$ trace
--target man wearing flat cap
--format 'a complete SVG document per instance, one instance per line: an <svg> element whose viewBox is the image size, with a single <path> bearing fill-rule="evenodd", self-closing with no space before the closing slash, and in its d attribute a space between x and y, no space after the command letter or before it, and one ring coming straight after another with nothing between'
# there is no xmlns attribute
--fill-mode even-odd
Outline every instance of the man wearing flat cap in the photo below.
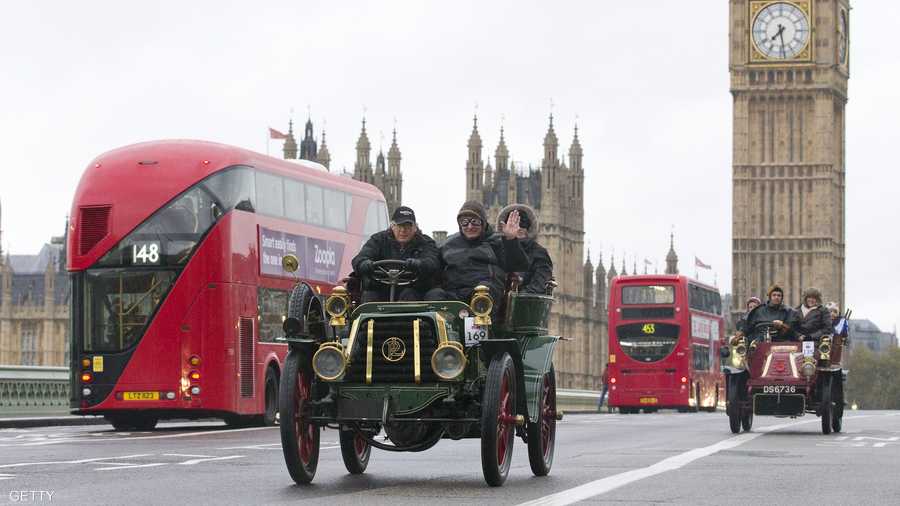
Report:
<svg viewBox="0 0 900 506"><path fill-rule="evenodd" d="M438 250L432 238L422 233L418 228L413 210L406 206L400 206L394 211L389 228L372 235L351 262L355 272L362 277L363 285L362 302L386 301L389 299L390 287L369 278L374 269L374 262L382 260L403 260L407 269L417 274L417 282L401 288L396 300L422 300L425 294L432 286L432 281L439 266Z"/></svg>
<svg viewBox="0 0 900 506"><path fill-rule="evenodd" d="M748 313L741 331L752 340L765 338L765 326L759 325L765 323L771 324L771 328L775 331L772 337L772 341L790 341L796 338L795 332L798 322L797 312L783 303L783 289L776 284L770 287L767 293L768 299L766 303L756 307Z"/></svg>

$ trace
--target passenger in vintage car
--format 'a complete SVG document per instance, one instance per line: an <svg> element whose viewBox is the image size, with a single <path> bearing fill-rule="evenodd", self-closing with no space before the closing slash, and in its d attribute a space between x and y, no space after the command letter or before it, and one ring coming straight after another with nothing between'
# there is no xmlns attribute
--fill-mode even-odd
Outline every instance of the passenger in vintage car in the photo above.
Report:
<svg viewBox="0 0 900 506"><path fill-rule="evenodd" d="M500 234L496 234L487 222L487 215L483 204L477 201L466 201L456 217L460 232L452 235L440 249L441 266L439 271L441 287L430 290L426 295L426 300L454 300L469 301L476 286L481 285L487 286L493 299L500 300L504 291L507 273L527 271L531 265L518 237L520 226L520 215L518 211L512 211L502 227Z"/></svg>
<svg viewBox="0 0 900 506"><path fill-rule="evenodd" d="M800 340L806 340L819 341L823 336L832 334L831 318L828 312L822 305L821 292L815 288L808 288L803 295L803 303L795 309L799 314L797 330Z"/></svg>
<svg viewBox="0 0 900 506"><path fill-rule="evenodd" d="M523 279L518 291L525 293L547 294L548 284L553 277L553 263L547 250L537 242L537 235L539 231L538 220L536 214L532 208L523 204L512 204L502 209L498 216L498 229L502 229L511 212L517 211L520 217L518 237L526 254L529 258L529 268L525 271L518 273Z"/></svg>
<svg viewBox="0 0 900 506"><path fill-rule="evenodd" d="M743 326L740 330L751 340L761 339L765 337L763 333L764 324L769 324L776 331L773 337L773 341L789 341L796 340L796 329L798 321L798 313L788 306L783 304L783 289L776 284L770 287L767 294L768 298L767 302L753 309L747 316Z"/></svg>
<svg viewBox="0 0 900 506"><path fill-rule="evenodd" d="M400 206L394 211L389 228L372 235L351 262L355 272L362 278L363 283L362 302L388 301L389 297L389 287L370 279L374 268L374 262L382 260L404 260L406 269L418 274L416 282L400 289L397 299L402 301L423 300L424 295L433 285L433 279L439 268L438 250L433 239L419 230L413 210L406 206Z"/></svg>

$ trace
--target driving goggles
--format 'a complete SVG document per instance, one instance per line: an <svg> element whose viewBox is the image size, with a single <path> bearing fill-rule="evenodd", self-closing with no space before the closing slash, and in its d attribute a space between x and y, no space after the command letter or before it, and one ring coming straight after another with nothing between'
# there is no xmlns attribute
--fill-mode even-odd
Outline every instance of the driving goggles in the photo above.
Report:
<svg viewBox="0 0 900 506"><path fill-rule="evenodd" d="M459 226L463 227L471 225L477 227L483 225L483 220L479 218L475 217L464 217L458 219Z"/></svg>

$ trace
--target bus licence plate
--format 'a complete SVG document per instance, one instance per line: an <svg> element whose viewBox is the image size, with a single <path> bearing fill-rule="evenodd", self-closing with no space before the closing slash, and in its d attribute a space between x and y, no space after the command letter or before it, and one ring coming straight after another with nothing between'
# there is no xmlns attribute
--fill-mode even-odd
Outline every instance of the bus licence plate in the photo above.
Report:
<svg viewBox="0 0 900 506"><path fill-rule="evenodd" d="M642 404L657 404L659 400L655 397L641 397L638 401Z"/></svg>
<svg viewBox="0 0 900 506"><path fill-rule="evenodd" d="M138 401L159 400L159 392L123 392L123 400L128 401Z"/></svg>

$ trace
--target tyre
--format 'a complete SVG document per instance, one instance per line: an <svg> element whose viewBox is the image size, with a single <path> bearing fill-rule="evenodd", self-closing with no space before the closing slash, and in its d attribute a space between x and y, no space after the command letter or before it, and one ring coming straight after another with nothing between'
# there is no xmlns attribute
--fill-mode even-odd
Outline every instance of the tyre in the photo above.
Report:
<svg viewBox="0 0 900 506"><path fill-rule="evenodd" d="M829 375L822 378L820 388L821 392L820 407L820 412L822 433L827 435L831 433L834 414L834 406L832 400L832 377Z"/></svg>
<svg viewBox="0 0 900 506"><path fill-rule="evenodd" d="M339 441L344 464L348 472L352 474L361 474L366 470L369 460L371 452L371 447L359 434L352 430L341 429L339 435Z"/></svg>
<svg viewBox="0 0 900 506"><path fill-rule="evenodd" d="M745 432L750 432L752 428L753 420L753 414L752 410L751 410L741 416L741 426Z"/></svg>
<svg viewBox="0 0 900 506"><path fill-rule="evenodd" d="M277 374L273 368L269 368L266 373L265 386L265 408L263 416L263 424L266 426L275 426L278 404L278 385Z"/></svg>
<svg viewBox="0 0 900 506"><path fill-rule="evenodd" d="M158 418L154 416L137 414L119 414L115 415L107 415L103 417L113 426L115 431L146 431L153 430L156 426L158 422Z"/></svg>
<svg viewBox="0 0 900 506"><path fill-rule="evenodd" d="M552 364L550 370L544 375L538 401L537 422L528 421L527 434L529 461L534 476L545 476L549 474L553 462L555 445L556 408L555 371Z"/></svg>
<svg viewBox="0 0 900 506"><path fill-rule="evenodd" d="M727 393L727 400L726 411L728 415L730 429L732 433L736 434L740 433L742 421L741 412L741 405L739 387L739 382L737 378L732 375L728 376Z"/></svg>
<svg viewBox="0 0 900 506"><path fill-rule="evenodd" d="M320 428L309 421L309 404L312 398L313 384L313 373L308 356L295 349L288 353L282 374L279 396L280 426L281 443L286 465L293 480L299 484L309 484L315 476L318 461L320 444Z"/></svg>
<svg viewBox="0 0 900 506"><path fill-rule="evenodd" d="M491 486L501 486L507 477L510 467L515 433L516 397L516 373L513 361L507 352L492 358L488 371L485 383L481 409L481 456L484 479Z"/></svg>
<svg viewBox="0 0 900 506"><path fill-rule="evenodd" d="M834 404L831 424L833 432L838 433L842 431L842 421L844 406L843 382L841 381L832 380L832 388Z"/></svg>

